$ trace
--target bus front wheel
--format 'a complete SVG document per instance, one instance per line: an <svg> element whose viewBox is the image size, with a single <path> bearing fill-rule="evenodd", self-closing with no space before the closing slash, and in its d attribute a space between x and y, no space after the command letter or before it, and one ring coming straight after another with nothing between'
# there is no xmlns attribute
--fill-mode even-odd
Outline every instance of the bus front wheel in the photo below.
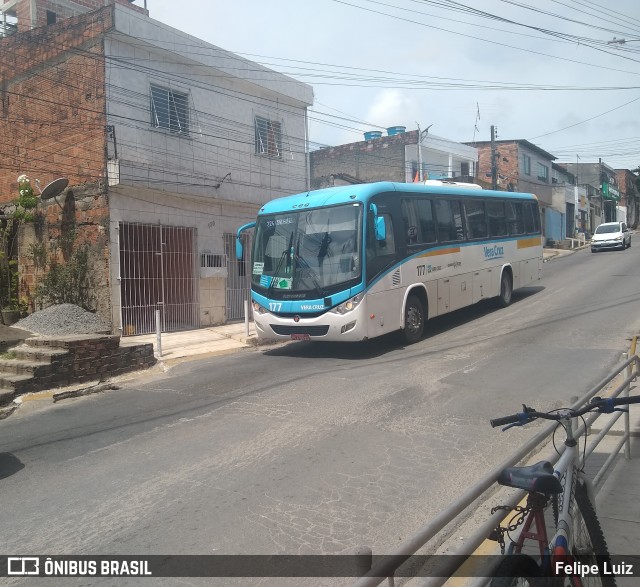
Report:
<svg viewBox="0 0 640 587"><path fill-rule="evenodd" d="M418 342L421 338L423 333L425 321L425 314L423 306L421 302L416 296L410 295L407 299L405 309L404 324L404 328L402 332L404 341L408 344L412 344Z"/></svg>

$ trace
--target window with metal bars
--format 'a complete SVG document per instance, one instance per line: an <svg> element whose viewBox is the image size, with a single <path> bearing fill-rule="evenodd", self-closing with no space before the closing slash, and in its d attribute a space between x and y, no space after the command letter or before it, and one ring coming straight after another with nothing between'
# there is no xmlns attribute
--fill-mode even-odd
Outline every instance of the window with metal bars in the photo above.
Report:
<svg viewBox="0 0 640 587"><path fill-rule="evenodd" d="M150 89L151 107L151 124L156 128L160 128L168 130L175 133L185 134L189 134L189 95L186 93L182 93L169 89L151 85Z"/></svg>
<svg viewBox="0 0 640 587"><path fill-rule="evenodd" d="M282 158L282 149L283 145L282 136L282 126L280 122L268 119L260 116L255 116L255 153L277 158Z"/></svg>
<svg viewBox="0 0 640 587"><path fill-rule="evenodd" d="M221 254L201 253L200 260L201 258L201 267L226 267L227 263L226 259L226 255Z"/></svg>

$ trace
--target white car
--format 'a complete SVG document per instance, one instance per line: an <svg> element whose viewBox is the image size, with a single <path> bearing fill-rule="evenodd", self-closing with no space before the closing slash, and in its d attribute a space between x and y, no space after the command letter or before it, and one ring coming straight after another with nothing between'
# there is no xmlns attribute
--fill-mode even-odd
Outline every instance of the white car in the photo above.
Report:
<svg viewBox="0 0 640 587"><path fill-rule="evenodd" d="M631 234L628 227L625 222L607 222L599 225L592 236L591 243L591 251L594 253L601 250L608 249L619 249L623 250L631 246Z"/></svg>

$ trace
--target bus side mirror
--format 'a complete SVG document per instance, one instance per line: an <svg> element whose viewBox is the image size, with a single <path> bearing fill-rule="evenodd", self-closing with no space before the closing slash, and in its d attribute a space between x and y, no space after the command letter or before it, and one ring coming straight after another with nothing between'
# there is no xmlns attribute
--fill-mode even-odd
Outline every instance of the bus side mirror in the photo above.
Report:
<svg viewBox="0 0 640 587"><path fill-rule="evenodd" d="M374 221L375 223L375 237L377 241L386 241L386 225L384 217L376 217Z"/></svg>
<svg viewBox="0 0 640 587"><path fill-rule="evenodd" d="M236 237L236 243L235 252L237 260L243 260L243 247L241 239L241 235L244 231L255 227L256 222L251 222L242 226L237 230Z"/></svg>
<svg viewBox="0 0 640 587"><path fill-rule="evenodd" d="M386 229L385 218L378 216L377 207L373 202L370 206L370 209L373 214L373 222L375 238L378 241L382 241L386 240Z"/></svg>

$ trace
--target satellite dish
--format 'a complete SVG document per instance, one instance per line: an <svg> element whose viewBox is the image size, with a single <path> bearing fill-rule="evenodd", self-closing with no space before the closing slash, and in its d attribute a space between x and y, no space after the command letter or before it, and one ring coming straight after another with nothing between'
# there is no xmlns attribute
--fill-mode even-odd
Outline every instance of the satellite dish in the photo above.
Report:
<svg viewBox="0 0 640 587"><path fill-rule="evenodd" d="M62 192L67 186L70 181L66 178L59 178L47 184L43 190L41 190L40 196L42 200L46 200L50 199L55 198L62 193Z"/></svg>

